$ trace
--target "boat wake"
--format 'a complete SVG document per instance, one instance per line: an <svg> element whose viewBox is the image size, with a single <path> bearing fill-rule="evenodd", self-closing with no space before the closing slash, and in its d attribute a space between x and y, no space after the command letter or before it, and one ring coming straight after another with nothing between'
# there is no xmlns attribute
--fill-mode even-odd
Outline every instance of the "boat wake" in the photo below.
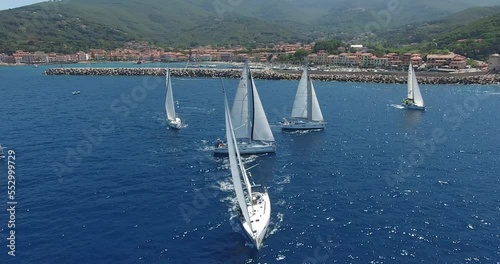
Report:
<svg viewBox="0 0 500 264"><path fill-rule="evenodd" d="M302 130L288 131L284 131L284 133L292 135L303 135L315 132L322 131L322 129L311 129L307 130Z"/></svg>
<svg viewBox="0 0 500 264"><path fill-rule="evenodd" d="M210 141L206 140L202 140L201 143L202 141L202 146L198 149L199 151L208 152L213 152L215 150L215 146L212 144L210 144Z"/></svg>
<svg viewBox="0 0 500 264"><path fill-rule="evenodd" d="M215 113L215 108L209 109L207 109L199 107L183 107L183 109L190 110L190 112L199 112L203 113L207 115L212 114L214 111Z"/></svg>
<svg viewBox="0 0 500 264"><path fill-rule="evenodd" d="M217 182L217 184L216 188L223 192L227 194L227 195L221 198L220 201L224 203L229 203L228 211L230 215L230 219L238 218L239 216L238 209L239 207L237 198L234 194L234 186L231 179L227 178L227 179L220 181Z"/></svg>
<svg viewBox="0 0 500 264"><path fill-rule="evenodd" d="M390 104L391 107L398 109L403 109L405 108L401 105L395 104Z"/></svg>
<svg viewBox="0 0 500 264"><path fill-rule="evenodd" d="M268 232L266 236L272 235L278 232L279 231L284 218L284 214L282 213L278 213L276 217L277 221L276 222L272 221L271 222L269 226L270 227Z"/></svg>
<svg viewBox="0 0 500 264"><path fill-rule="evenodd" d="M289 184L291 182L291 178L290 175L288 175L280 179L275 183L278 185Z"/></svg>

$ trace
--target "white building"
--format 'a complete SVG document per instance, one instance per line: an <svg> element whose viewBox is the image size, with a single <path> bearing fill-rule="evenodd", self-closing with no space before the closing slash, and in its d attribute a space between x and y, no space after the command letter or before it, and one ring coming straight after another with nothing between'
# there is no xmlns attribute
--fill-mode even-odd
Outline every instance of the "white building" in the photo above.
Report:
<svg viewBox="0 0 500 264"><path fill-rule="evenodd" d="M500 72L500 55L497 53L490 55L490 57L488 63L488 68L489 72L493 73L497 73Z"/></svg>

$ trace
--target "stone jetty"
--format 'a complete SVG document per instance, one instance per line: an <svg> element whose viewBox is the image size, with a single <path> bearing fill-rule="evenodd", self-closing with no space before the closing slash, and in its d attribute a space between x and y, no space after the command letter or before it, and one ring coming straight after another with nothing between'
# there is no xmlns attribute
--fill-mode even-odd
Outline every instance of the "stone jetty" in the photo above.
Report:
<svg viewBox="0 0 500 264"><path fill-rule="evenodd" d="M407 75L403 72L327 72L310 72L312 80L326 81L349 82L380 83L390 83L403 84L407 82ZM73 75L96 76L164 76L167 71L163 68L53 68L45 71L45 75ZM477 73L462 74L440 73L417 73L419 84L455 84L468 85L477 84L481 85L500 84L500 75ZM241 70L231 69L211 69L191 68L187 69L171 68L171 75L177 77L194 77L217 78L240 78ZM302 72L284 71L253 70L252 75L255 79L276 80L299 80Z"/></svg>

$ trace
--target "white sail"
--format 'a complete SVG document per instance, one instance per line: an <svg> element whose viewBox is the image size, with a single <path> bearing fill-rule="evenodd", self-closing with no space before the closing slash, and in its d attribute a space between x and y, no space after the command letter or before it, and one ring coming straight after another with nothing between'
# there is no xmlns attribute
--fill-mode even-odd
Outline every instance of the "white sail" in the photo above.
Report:
<svg viewBox="0 0 500 264"><path fill-rule="evenodd" d="M168 119L170 120L174 120L176 119L176 115L175 110L173 97L172 88L170 77L170 73L168 69L167 68L166 75L166 88L167 86L165 105L167 116Z"/></svg>
<svg viewBox="0 0 500 264"><path fill-rule="evenodd" d="M412 64L410 63L408 70L407 90L408 93L407 98L412 99L414 99L413 90L413 79L414 73Z"/></svg>
<svg viewBox="0 0 500 264"><path fill-rule="evenodd" d="M234 131L237 139L248 139L252 136L250 134L251 129L249 119L249 107L248 103L250 82L248 65L246 62L245 64L238 87L233 104L232 110L231 111L232 123L234 126Z"/></svg>
<svg viewBox="0 0 500 264"><path fill-rule="evenodd" d="M291 118L304 118L304 119L308 118L308 111L307 107L308 105L307 101L308 97L307 92L308 94L308 78L307 67L305 67L301 78L299 84L295 98L292 110Z"/></svg>
<svg viewBox="0 0 500 264"><path fill-rule="evenodd" d="M252 87L253 115L252 140L269 141L275 141L274 137L269 124L265 113L258 93L253 79L254 78L250 77Z"/></svg>
<svg viewBox="0 0 500 264"><path fill-rule="evenodd" d="M317 98L313 84L312 80L310 80L311 98L310 103L311 101L311 106L310 108L312 113L311 114L311 120L314 121L324 121L323 117Z"/></svg>
<svg viewBox="0 0 500 264"><path fill-rule="evenodd" d="M412 80L411 80L413 91L413 95L414 103L419 106L425 106L421 93L419 87L415 72L414 73L413 66L411 70L412 72Z"/></svg>
<svg viewBox="0 0 500 264"><path fill-rule="evenodd" d="M226 137L227 139L228 151L232 178L238 202L243 215L247 223L251 223L246 199L243 190L240 174L243 173L243 176L246 176L246 172L243 166L239 152L237 146L237 142L235 136L234 130L232 125L227 98L224 91L225 109ZM251 195L251 189L247 189L250 197ZM246 183L248 178L244 177Z"/></svg>

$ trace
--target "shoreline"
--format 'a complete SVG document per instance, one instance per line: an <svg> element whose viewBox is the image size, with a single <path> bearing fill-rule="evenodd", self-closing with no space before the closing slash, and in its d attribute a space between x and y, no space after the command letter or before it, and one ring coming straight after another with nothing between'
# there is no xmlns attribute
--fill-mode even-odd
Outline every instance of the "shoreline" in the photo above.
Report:
<svg viewBox="0 0 500 264"><path fill-rule="evenodd" d="M318 81L343 82L382 83L404 84L407 83L407 72L341 72L311 71L311 78ZM50 68L43 73L46 75L68 75L91 76L164 76L166 70L162 68ZM479 73L444 73L417 73L417 78L420 84L451 84L470 85L474 84L485 85L500 84L500 75ZM240 78L241 70L237 69L232 69L178 68L170 68L171 76L179 77L229 78L236 79ZM255 79L272 80L299 80L301 75L301 71L283 71L261 70L253 70L252 75Z"/></svg>

